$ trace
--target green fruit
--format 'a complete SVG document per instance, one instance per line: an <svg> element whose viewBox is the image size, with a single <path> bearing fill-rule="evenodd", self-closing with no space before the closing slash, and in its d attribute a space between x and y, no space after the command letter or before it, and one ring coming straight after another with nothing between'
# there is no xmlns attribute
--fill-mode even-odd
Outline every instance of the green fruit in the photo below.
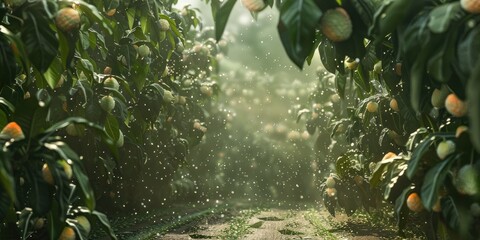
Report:
<svg viewBox="0 0 480 240"><path fill-rule="evenodd" d="M326 183L327 188L334 188L335 186L335 182L334 178L330 176L330 177L327 178Z"/></svg>
<svg viewBox="0 0 480 240"><path fill-rule="evenodd" d="M33 220L34 222L34 229L37 230L42 229L45 225L45 219L43 218L37 218Z"/></svg>
<svg viewBox="0 0 480 240"><path fill-rule="evenodd" d="M68 135L73 136L79 136L83 135L84 127L81 125L73 124L75 123L71 123L65 128Z"/></svg>
<svg viewBox="0 0 480 240"><path fill-rule="evenodd" d="M100 105L103 110L107 112L111 112L115 107L115 101L113 97L109 96L104 96L100 101Z"/></svg>
<svg viewBox="0 0 480 240"><path fill-rule="evenodd" d="M124 135L122 131L120 129L119 131L119 138L117 139L116 146L118 147L122 147L124 144Z"/></svg>
<svg viewBox="0 0 480 240"><path fill-rule="evenodd" d="M91 225L88 219L84 216L77 216L75 219L82 228L86 231L87 235L90 233L91 229Z"/></svg>
<svg viewBox="0 0 480 240"><path fill-rule="evenodd" d="M67 8L60 9L57 13L55 20L56 25L58 29L64 32L69 32L80 27L80 15L78 11L72 8L66 7Z"/></svg>
<svg viewBox="0 0 480 240"><path fill-rule="evenodd" d="M72 168L68 162L64 160L61 160L57 161L58 164L62 166L65 174L68 180L69 180L73 177L73 173Z"/></svg>
<svg viewBox="0 0 480 240"><path fill-rule="evenodd" d="M454 142L450 140L446 140L439 143L436 150L437 156L442 160L446 158L449 155L454 152L456 147Z"/></svg>
<svg viewBox="0 0 480 240"><path fill-rule="evenodd" d="M164 19L160 19L158 22L160 30L164 32L170 30L170 24L168 20Z"/></svg>
<svg viewBox="0 0 480 240"><path fill-rule="evenodd" d="M431 97L431 103L433 107L440 108L444 108L445 106L445 101L450 92L447 86L448 85L443 84L440 89L434 89L434 90Z"/></svg>
<svg viewBox="0 0 480 240"><path fill-rule="evenodd" d="M353 59L348 59L344 61L344 64L346 68L350 70L354 70L357 69L359 63L360 62L355 59L351 60Z"/></svg>
<svg viewBox="0 0 480 240"><path fill-rule="evenodd" d="M202 85L200 88L201 93L208 96L212 96L213 92L212 88L210 86Z"/></svg>
<svg viewBox="0 0 480 240"><path fill-rule="evenodd" d="M146 45L140 45L142 46L138 47L137 51L140 57L143 58L148 57L150 54L150 48Z"/></svg>
<svg viewBox="0 0 480 240"><path fill-rule="evenodd" d="M378 62L374 65L374 71L375 73L380 74L382 71L382 62L380 61Z"/></svg>
<svg viewBox="0 0 480 240"><path fill-rule="evenodd" d="M469 164L462 167L458 172L457 177L454 182L454 184L458 192L462 194L471 195L475 195L479 193L480 183L479 185L478 179L479 181L479 176L478 172L473 166Z"/></svg>
<svg viewBox="0 0 480 240"><path fill-rule="evenodd" d="M352 23L348 14L344 9L339 7L334 9L327 10L322 17L320 21L320 28L323 34L330 40L334 42L339 42L343 41L347 39L351 36L353 30Z"/></svg>
<svg viewBox="0 0 480 240"><path fill-rule="evenodd" d="M117 91L119 90L119 84L117 80L113 77L107 77L109 78L105 79L103 83L104 87L113 89Z"/></svg>
<svg viewBox="0 0 480 240"><path fill-rule="evenodd" d="M166 90L164 91L163 100L164 102L171 103L175 100L175 98L172 93L171 91Z"/></svg>

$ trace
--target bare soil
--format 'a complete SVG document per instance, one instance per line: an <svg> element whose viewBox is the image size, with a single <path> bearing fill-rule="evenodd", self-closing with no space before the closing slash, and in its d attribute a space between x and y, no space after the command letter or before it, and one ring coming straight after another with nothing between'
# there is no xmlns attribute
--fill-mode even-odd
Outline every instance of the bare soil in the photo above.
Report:
<svg viewBox="0 0 480 240"><path fill-rule="evenodd" d="M396 234L394 228L390 228L375 227L363 218L353 217L348 217L343 214L339 214L335 218L329 215L325 210L319 209L306 209L296 210L277 208L268 208L246 215L239 211L234 213L230 216L220 215L222 216L213 215L189 223L183 226L168 232L164 235L154 237L153 239L165 239L169 240L180 239L229 239L264 240L311 239L347 239L362 240L385 239L399 239ZM231 230L236 228L240 229L237 232ZM246 234L241 234L242 230ZM244 219L239 222L238 219Z"/></svg>

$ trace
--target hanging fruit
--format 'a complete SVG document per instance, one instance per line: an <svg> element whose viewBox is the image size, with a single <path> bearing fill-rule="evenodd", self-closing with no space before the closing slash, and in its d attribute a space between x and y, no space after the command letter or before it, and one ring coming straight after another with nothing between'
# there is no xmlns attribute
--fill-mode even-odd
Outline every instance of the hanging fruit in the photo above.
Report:
<svg viewBox="0 0 480 240"><path fill-rule="evenodd" d="M330 40L334 42L339 42L344 41L350 37L353 30L352 23L348 14L343 8L337 8L331 9L326 11L322 17L320 21L320 28L323 34Z"/></svg>
<svg viewBox="0 0 480 240"><path fill-rule="evenodd" d="M70 32L79 28L80 26L80 15L78 11L72 8L68 7L67 8L63 8L58 11L55 20L56 25L58 29L64 32Z"/></svg>

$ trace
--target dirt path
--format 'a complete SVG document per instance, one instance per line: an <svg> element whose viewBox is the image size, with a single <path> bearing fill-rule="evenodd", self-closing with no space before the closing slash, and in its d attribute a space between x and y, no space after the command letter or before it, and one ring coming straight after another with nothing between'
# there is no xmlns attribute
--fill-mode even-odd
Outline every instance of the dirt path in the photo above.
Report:
<svg viewBox="0 0 480 240"><path fill-rule="evenodd" d="M230 217L222 216L211 216L173 230L162 236L158 236L151 239L164 239L168 240L179 239L225 239L268 240L307 239L352 239L359 240L382 239L395 239L395 232L391 229L373 228L370 224L359 222L340 214L335 218L331 217L326 211L312 209L298 210L290 210L274 208L259 210L244 210L234 214Z"/></svg>

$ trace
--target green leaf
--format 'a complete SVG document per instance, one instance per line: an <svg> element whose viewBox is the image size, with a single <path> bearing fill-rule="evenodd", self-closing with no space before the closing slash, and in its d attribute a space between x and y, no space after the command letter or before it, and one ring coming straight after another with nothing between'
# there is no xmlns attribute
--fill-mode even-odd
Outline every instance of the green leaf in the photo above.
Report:
<svg viewBox="0 0 480 240"><path fill-rule="evenodd" d="M127 13L127 17L129 29L132 29L133 27L133 26L135 19L136 9L134 8L130 8L125 12Z"/></svg>
<svg viewBox="0 0 480 240"><path fill-rule="evenodd" d="M455 19L456 13L457 15L460 10L461 12L460 2L453 2L449 3L443 4L435 8L430 12L430 18L428 24L429 29L434 33L442 33L446 31L449 27L451 22Z"/></svg>
<svg viewBox="0 0 480 240"><path fill-rule="evenodd" d="M0 187L0 222L7 222L5 221L4 221L7 216L7 215L11 208L13 202L9 196L8 195L5 189L1 186Z"/></svg>
<svg viewBox="0 0 480 240"><path fill-rule="evenodd" d="M345 92L347 79L346 75L339 73L337 73L335 77L335 82L337 94L342 98L340 99L345 99Z"/></svg>
<svg viewBox="0 0 480 240"><path fill-rule="evenodd" d="M93 210L95 207L95 200L94 193L92 189L88 178L85 174L85 171L81 165L81 163L77 161L74 161L72 165L73 175L77 181L83 195L85 199L85 203L86 207L90 210Z"/></svg>
<svg viewBox="0 0 480 240"><path fill-rule="evenodd" d="M10 201L12 201L16 200L15 186L14 181L13 174L12 176L13 171L10 164L10 159L6 159L6 158L5 154L1 154L0 157L0 187Z"/></svg>
<svg viewBox="0 0 480 240"><path fill-rule="evenodd" d="M297 114L297 120L296 122L298 123L303 115L307 113L308 113L312 112L308 109L306 107L305 109L299 110Z"/></svg>
<svg viewBox="0 0 480 240"><path fill-rule="evenodd" d="M395 200L395 207L394 207L397 218L397 225L401 226L402 221L405 221L404 214L406 209L405 206L406 200L408 196L411 192L413 192L414 187L412 185L411 187L405 188L402 192L400 196Z"/></svg>
<svg viewBox="0 0 480 240"><path fill-rule="evenodd" d="M353 79L357 85L358 86L365 92L370 92L371 89L369 75L368 70L366 70L362 62L360 62L358 66L357 71Z"/></svg>
<svg viewBox="0 0 480 240"><path fill-rule="evenodd" d="M418 169L421 164L425 154L429 151L431 147L435 142L446 138L450 138L454 137L454 134L450 133L436 132L438 133L435 133L431 134L427 137L419 144L414 149L410 160L408 163L408 167L406 172L406 176L410 179L414 179L413 178L417 172Z"/></svg>
<svg viewBox="0 0 480 240"><path fill-rule="evenodd" d="M360 163L357 159L358 158L358 154L354 152L350 152L342 155L336 160L335 167L336 172L340 178L346 179L349 176L354 176L359 174L361 168Z"/></svg>
<svg viewBox="0 0 480 240"><path fill-rule="evenodd" d="M46 106L42 107L39 106L39 101L35 98L31 97L31 98L21 102L16 106L16 110L13 116L13 120L19 124L26 136L28 138L32 137L43 131L47 125L46 119L48 114L48 109Z"/></svg>
<svg viewBox="0 0 480 240"><path fill-rule="evenodd" d="M328 212L334 217L335 217L335 207L337 204L336 198L328 196L328 193L323 188L323 201Z"/></svg>
<svg viewBox="0 0 480 240"><path fill-rule="evenodd" d="M425 175L420 194L421 196L422 202L426 209L431 210L435 204L438 198L438 194L441 186L443 186L445 180L449 172L452 165L459 157L459 155L452 155L428 170L427 174Z"/></svg>
<svg viewBox="0 0 480 240"><path fill-rule="evenodd" d="M227 0L222 4L214 14L215 26L215 36L217 41L221 39L230 15L237 0ZM212 6L213 8L213 3Z"/></svg>
<svg viewBox="0 0 480 240"><path fill-rule="evenodd" d="M113 115L108 115L106 120L105 123L105 130L106 132L115 143L118 140L119 136L119 125L117 120L115 116Z"/></svg>
<svg viewBox="0 0 480 240"><path fill-rule="evenodd" d="M468 107L469 112L468 116L470 121L470 134L472 142L477 152L480 152L480 95L477 90L480 89L480 56L477 61L470 77L467 84L466 91L469 106Z"/></svg>
<svg viewBox="0 0 480 240"><path fill-rule="evenodd" d="M328 72L333 73L335 74L336 70L335 51L335 47L326 37L322 37L321 43L318 47L318 51L320 56L321 61L323 65Z"/></svg>
<svg viewBox="0 0 480 240"><path fill-rule="evenodd" d="M115 143L105 131L103 127L99 125L93 123L83 118L77 117L70 117L58 122L54 124L44 131L40 137L40 141L44 141L54 134L59 130L66 127L71 123L80 124L85 126L96 132L97 136L100 136L103 142L107 145L109 149L116 158L118 158L118 150L115 145Z"/></svg>
<svg viewBox="0 0 480 240"><path fill-rule="evenodd" d="M455 229L455 232L461 235L456 239L475 239L471 234L471 228L473 221L469 206L462 201L462 199L454 199L451 195L442 198L441 202L442 210L441 214L443 219L445 219L446 223L451 229Z"/></svg>
<svg viewBox="0 0 480 240"><path fill-rule="evenodd" d="M369 35L373 35L377 36L375 46L388 34L393 32L402 22L406 20L410 20L416 13L422 9L422 6L427 3L422 1L398 0L389 0L384 2L382 6L377 10L374 16L374 20L372 24L369 29Z"/></svg>
<svg viewBox="0 0 480 240"><path fill-rule="evenodd" d="M317 26L322 15L321 11L313 0L287 0L282 6L280 13L280 19L277 28L283 45L289 57L299 68L303 68L304 62L314 47Z"/></svg>
<svg viewBox="0 0 480 240"><path fill-rule="evenodd" d="M102 29L106 33L111 35L113 32L111 27L110 24L107 19L105 19L95 6L87 3L87 2L79 0L80 1L75 0L77 1L68 1L72 4L75 4L79 6L82 13L90 19L97 23Z"/></svg>
<svg viewBox="0 0 480 240"><path fill-rule="evenodd" d="M53 198L53 194L51 190L51 186L47 183L46 183L41 175L41 170L33 168L39 165L30 165L28 173L31 180L31 188L32 200L31 205L32 203L34 213L40 216L42 216L49 212L52 206Z"/></svg>
<svg viewBox="0 0 480 240"><path fill-rule="evenodd" d="M63 68L61 60L58 58L54 58L51 65L50 66L44 74L44 77L51 89L55 89L55 88L62 77Z"/></svg>
<svg viewBox="0 0 480 240"><path fill-rule="evenodd" d="M374 187L378 186L382 179L382 177L386 171L388 167L393 164L393 163L399 159L403 159L403 157L399 156L398 156L391 158L383 159L379 162L376 165L376 167L371 176L369 181L371 186Z"/></svg>
<svg viewBox="0 0 480 240"><path fill-rule="evenodd" d="M117 238L112 228L111 229L111 225L106 215L102 213L97 211L93 211L92 214L97 217L97 218L100 222L102 225L104 229L109 235L111 238L116 240Z"/></svg>
<svg viewBox="0 0 480 240"><path fill-rule="evenodd" d="M56 34L50 27L50 19L41 2L34 2L36 3L29 4L24 13L25 18L24 21L24 27L21 31L21 38L24 44L30 62L42 73L46 71L57 54L57 51L59 44Z"/></svg>
<svg viewBox="0 0 480 240"><path fill-rule="evenodd" d="M9 43L8 42L1 32L0 33L0 71L2 74L2 79L5 79L0 83L0 87L13 84L15 82L16 70L16 66L15 57Z"/></svg>

